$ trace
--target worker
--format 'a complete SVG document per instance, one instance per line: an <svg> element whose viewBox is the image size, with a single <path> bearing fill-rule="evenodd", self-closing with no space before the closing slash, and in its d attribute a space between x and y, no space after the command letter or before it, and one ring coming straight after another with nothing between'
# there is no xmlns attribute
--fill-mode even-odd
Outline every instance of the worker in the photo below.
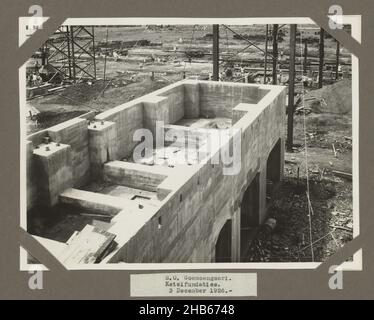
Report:
<svg viewBox="0 0 374 320"><path fill-rule="evenodd" d="M245 83L249 83L250 78L250 74L248 73L244 73L244 75Z"/></svg>
<svg viewBox="0 0 374 320"><path fill-rule="evenodd" d="M280 70L278 74L278 75L277 79L278 77L277 81L278 79L278 84L281 84L282 82L282 71Z"/></svg>
<svg viewBox="0 0 374 320"><path fill-rule="evenodd" d="M32 82L33 86L37 86L37 74L34 72L32 75Z"/></svg>
<svg viewBox="0 0 374 320"><path fill-rule="evenodd" d="M36 76L36 80L37 86L38 86L42 85L43 81L43 80L40 74L38 72Z"/></svg>
<svg viewBox="0 0 374 320"><path fill-rule="evenodd" d="M231 68L227 68L229 69L226 69L225 74L226 77L228 78L232 78L233 76L233 72Z"/></svg>
<svg viewBox="0 0 374 320"><path fill-rule="evenodd" d="M27 78L27 84L30 88L32 85L33 78L32 74L29 74Z"/></svg>
<svg viewBox="0 0 374 320"><path fill-rule="evenodd" d="M117 62L118 61L120 57L118 53L115 51L113 53L114 61Z"/></svg>

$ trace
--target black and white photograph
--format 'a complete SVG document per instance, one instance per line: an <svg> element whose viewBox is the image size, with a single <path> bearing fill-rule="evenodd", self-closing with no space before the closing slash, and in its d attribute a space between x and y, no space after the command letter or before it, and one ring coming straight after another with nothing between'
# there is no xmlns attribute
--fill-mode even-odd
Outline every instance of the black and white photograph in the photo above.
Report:
<svg viewBox="0 0 374 320"><path fill-rule="evenodd" d="M191 268L212 268L229 266L233 268L315 268L359 235L357 200L358 187L357 155L358 109L356 104L357 58L328 32L310 19L215 19L214 23L184 19L141 20L120 24L110 19L91 19L91 24L80 24L78 19L66 20L30 58L20 71L21 117L21 166L23 166L21 220L25 229L68 269L125 268L155 266L159 268L182 265ZM27 266L43 264L30 254L21 251ZM341 26L349 35L355 32L353 25L347 23ZM356 255L346 263L360 262ZM31 33L26 25L24 34Z"/></svg>
<svg viewBox="0 0 374 320"><path fill-rule="evenodd" d="M256 300L367 300L373 297L372 275L374 271L374 220L372 205L374 147L372 139L374 73L372 68L374 29L374 2L370 0L298 0L202 0L78 0L1 0L0 21L1 54L0 91L2 112L0 162L0 300L129 300L125 313L131 319L173 319L221 316L225 319L244 318Z"/></svg>

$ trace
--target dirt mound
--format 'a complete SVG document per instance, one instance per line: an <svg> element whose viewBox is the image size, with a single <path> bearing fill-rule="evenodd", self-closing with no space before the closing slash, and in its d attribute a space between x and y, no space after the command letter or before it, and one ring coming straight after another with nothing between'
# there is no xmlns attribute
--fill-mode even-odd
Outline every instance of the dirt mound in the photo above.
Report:
<svg viewBox="0 0 374 320"><path fill-rule="evenodd" d="M73 85L65 89L61 94L57 95L50 99L46 100L46 103L51 104L64 104L68 103L74 106L80 106L83 104L88 103L92 100L100 96L100 92L104 89L104 81L97 81L93 83L82 83L75 85Z"/></svg>
<svg viewBox="0 0 374 320"><path fill-rule="evenodd" d="M308 199L305 192L306 179L299 179L289 178L284 180L281 186L273 196L273 202L269 209L269 217L275 219L276 225L274 230L270 230L267 224L260 227L258 234L250 246L248 255L244 262L312 262L310 243L313 242L313 251L316 263L326 261L329 257L346 243L352 240L352 219L351 198L352 186L329 180L319 180L311 179L311 187L310 200L313 210L311 222L312 226L312 240L309 234L310 228Z"/></svg>
<svg viewBox="0 0 374 320"><path fill-rule="evenodd" d="M305 107L309 109L315 113L323 113L346 114L352 114L352 85L351 80L346 79L338 82L332 85L326 86L321 89L312 91L305 95Z"/></svg>
<svg viewBox="0 0 374 320"><path fill-rule="evenodd" d="M52 112L43 112L36 115L35 118L36 119L38 124L37 126L32 132L36 132L43 129L48 128L68 120L81 116L81 115L87 113L84 111L72 110L74 111L66 112L61 112L61 113L50 111Z"/></svg>

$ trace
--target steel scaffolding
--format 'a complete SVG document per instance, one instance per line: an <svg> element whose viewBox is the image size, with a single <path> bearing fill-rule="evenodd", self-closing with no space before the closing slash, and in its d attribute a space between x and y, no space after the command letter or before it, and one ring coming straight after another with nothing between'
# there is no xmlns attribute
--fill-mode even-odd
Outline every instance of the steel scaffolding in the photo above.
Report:
<svg viewBox="0 0 374 320"><path fill-rule="evenodd" d="M96 79L95 37L94 27L78 26L62 26L53 34L46 43L47 51L47 64L52 67L65 79L69 79L76 83L82 80L92 80Z"/></svg>

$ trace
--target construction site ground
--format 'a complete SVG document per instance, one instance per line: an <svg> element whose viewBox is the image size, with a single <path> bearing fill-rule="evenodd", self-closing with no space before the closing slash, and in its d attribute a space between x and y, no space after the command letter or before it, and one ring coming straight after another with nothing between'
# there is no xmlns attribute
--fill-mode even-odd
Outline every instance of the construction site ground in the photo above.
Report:
<svg viewBox="0 0 374 320"><path fill-rule="evenodd" d="M276 226L273 230L266 224L259 229L256 239L251 243L248 261L255 262L309 262L313 261L320 262L324 261L353 238L352 180L349 175L352 171L352 118L351 111L336 113L331 112L337 108L333 101L333 96L329 105L325 105L319 113L311 113L305 116L301 113L295 117L294 152L286 152L285 159L285 177L281 185L273 195L268 217L276 220ZM336 84L329 88L312 92L314 96L324 92L332 92L336 95L342 95L351 90L349 81ZM309 195L312 212L310 229L309 211L307 191L307 180L309 180ZM349 173L345 178L333 172ZM344 102L351 106L351 98ZM335 104L341 103L336 96ZM305 146L305 135L306 136L307 150ZM334 91L338 86L340 90ZM311 249L313 243L313 254Z"/></svg>

